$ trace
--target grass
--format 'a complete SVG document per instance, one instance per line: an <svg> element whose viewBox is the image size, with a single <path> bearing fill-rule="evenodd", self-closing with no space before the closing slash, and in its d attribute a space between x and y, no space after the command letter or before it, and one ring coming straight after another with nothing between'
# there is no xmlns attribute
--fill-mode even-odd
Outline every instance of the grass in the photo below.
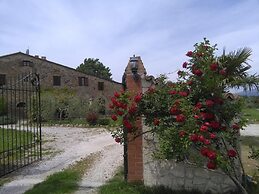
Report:
<svg viewBox="0 0 259 194"><path fill-rule="evenodd" d="M243 113L245 118L247 119L249 123L259 123L259 109L253 108L245 108L244 110L243 108Z"/></svg>
<svg viewBox="0 0 259 194"><path fill-rule="evenodd" d="M245 171L247 174L256 178L257 176L259 179L259 171L257 170L257 166L259 169L259 161L257 160L252 159L248 158L250 154L251 149L248 147L252 146L256 149L259 149L259 137L253 136L241 136L241 148L242 160L244 167Z"/></svg>
<svg viewBox="0 0 259 194"><path fill-rule="evenodd" d="M72 193L77 190L79 186L79 182L83 176L86 171L90 168L94 161L98 158L99 154L99 153L95 154L92 154L86 158L77 162L66 169L60 172L58 172L52 175L48 176L46 180L40 183L35 185L33 188L25 192L25 194L45 194L49 193L54 194L59 194Z"/></svg>
<svg viewBox="0 0 259 194"><path fill-rule="evenodd" d="M139 183L127 183L123 178L123 170L124 169L120 168L114 177L106 184L100 187L98 191L98 194L202 194L199 192L194 190L192 191L184 191L186 190L178 191L173 191L170 189L162 186L156 187L152 187L144 186L143 184Z"/></svg>
<svg viewBox="0 0 259 194"><path fill-rule="evenodd" d="M13 148L14 150L22 145L26 145L31 143L33 141L33 137L34 137L32 132L12 129L8 129L0 128L0 138L1 142L0 147L0 152L6 151L9 147L9 149Z"/></svg>

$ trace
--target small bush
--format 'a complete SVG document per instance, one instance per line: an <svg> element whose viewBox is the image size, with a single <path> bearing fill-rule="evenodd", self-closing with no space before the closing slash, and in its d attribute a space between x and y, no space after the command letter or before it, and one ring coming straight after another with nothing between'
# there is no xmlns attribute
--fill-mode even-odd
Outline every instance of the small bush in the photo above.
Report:
<svg viewBox="0 0 259 194"><path fill-rule="evenodd" d="M89 112L88 114L87 112L86 118L87 122L91 125L96 125L97 123L97 121L99 117L97 113L93 112Z"/></svg>
<svg viewBox="0 0 259 194"><path fill-rule="evenodd" d="M102 125L106 126L110 124L110 119L108 118L100 118L98 121L99 126L100 125Z"/></svg>

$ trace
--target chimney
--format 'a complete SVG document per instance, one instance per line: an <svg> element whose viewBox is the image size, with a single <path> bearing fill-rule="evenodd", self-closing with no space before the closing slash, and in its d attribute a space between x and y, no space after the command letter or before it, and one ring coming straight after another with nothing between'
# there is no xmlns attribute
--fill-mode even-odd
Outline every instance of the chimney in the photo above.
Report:
<svg viewBox="0 0 259 194"><path fill-rule="evenodd" d="M41 56L41 59L46 60L46 56Z"/></svg>
<svg viewBox="0 0 259 194"><path fill-rule="evenodd" d="M35 55L35 58L39 58L39 55Z"/></svg>

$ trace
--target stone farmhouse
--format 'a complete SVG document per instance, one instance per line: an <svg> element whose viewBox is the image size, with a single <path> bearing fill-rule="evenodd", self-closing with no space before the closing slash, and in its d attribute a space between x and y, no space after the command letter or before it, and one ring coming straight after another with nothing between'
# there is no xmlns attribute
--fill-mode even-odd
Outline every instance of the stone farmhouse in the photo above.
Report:
<svg viewBox="0 0 259 194"><path fill-rule="evenodd" d="M21 74L25 76L30 73L38 73L40 77L41 89L68 89L75 90L78 96L83 99L101 99L103 104L105 101L105 107L108 107L109 100L113 93L121 89L121 83L113 81L102 79L97 77L82 73L74 69L61 64L56 63L48 60L44 56L40 57L38 55L32 56L27 53L19 52L7 55L0 56L0 87L6 84L9 78L16 77Z"/></svg>

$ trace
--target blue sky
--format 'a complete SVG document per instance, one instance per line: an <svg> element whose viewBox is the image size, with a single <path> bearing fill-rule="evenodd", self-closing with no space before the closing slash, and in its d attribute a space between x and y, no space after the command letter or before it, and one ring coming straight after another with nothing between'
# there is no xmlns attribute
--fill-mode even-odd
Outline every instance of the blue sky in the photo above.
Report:
<svg viewBox="0 0 259 194"><path fill-rule="evenodd" d="M192 49L194 44L201 41L206 37L214 44L218 44L220 54L224 46L228 52L246 46L253 50L251 61L252 68L251 73L259 72L259 0L0 0L0 56L20 51L25 52L29 46L31 55L46 56L48 60L66 65L75 68L86 58L99 58L102 63L110 67L114 80L120 81L130 56L134 54L141 56L148 73L155 76L164 73L172 73L168 75L173 80L176 76L176 72L181 68L181 64L187 59L185 52Z"/></svg>

